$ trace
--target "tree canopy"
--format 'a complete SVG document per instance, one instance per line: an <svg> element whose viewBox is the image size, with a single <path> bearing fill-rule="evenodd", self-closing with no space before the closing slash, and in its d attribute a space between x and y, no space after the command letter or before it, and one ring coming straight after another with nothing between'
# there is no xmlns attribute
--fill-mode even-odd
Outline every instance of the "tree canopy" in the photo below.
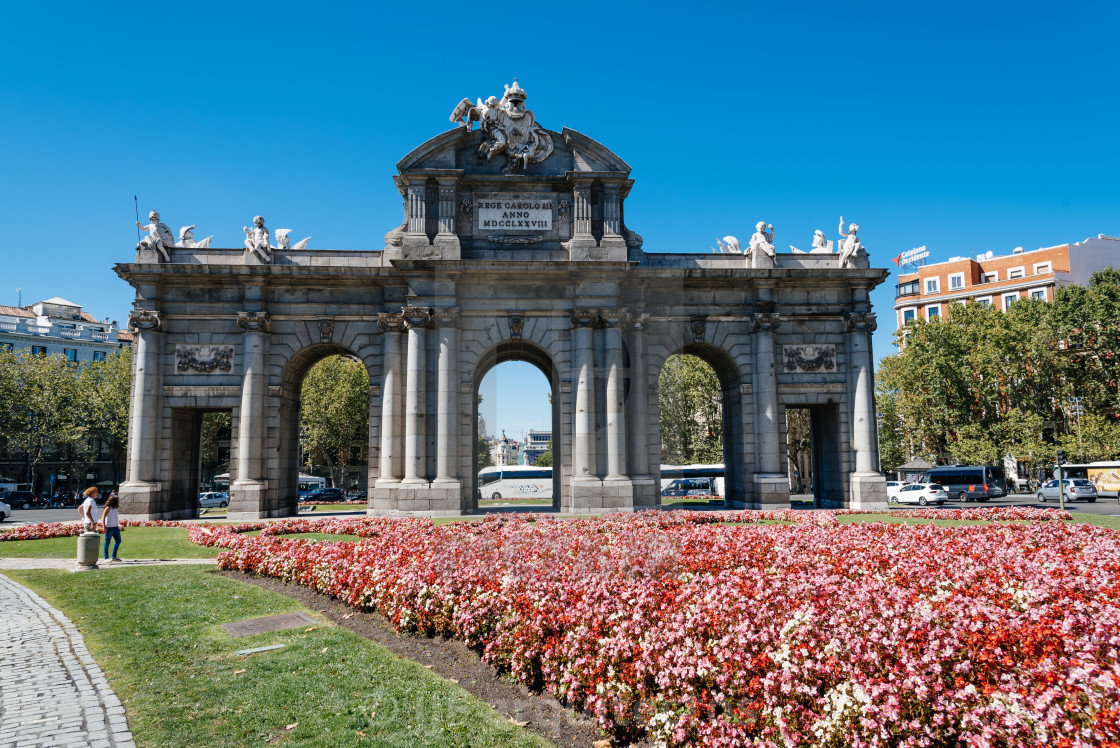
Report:
<svg viewBox="0 0 1120 748"><path fill-rule="evenodd" d="M667 358L659 376L659 400L661 451L661 462L669 464L717 463L723 461L722 429L722 395L719 381L712 367L698 357L686 353Z"/></svg>

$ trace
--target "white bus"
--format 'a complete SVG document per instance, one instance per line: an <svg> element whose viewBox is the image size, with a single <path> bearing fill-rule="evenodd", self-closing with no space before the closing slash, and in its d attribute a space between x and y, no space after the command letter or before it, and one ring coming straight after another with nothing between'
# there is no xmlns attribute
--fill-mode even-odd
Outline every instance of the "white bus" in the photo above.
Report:
<svg viewBox="0 0 1120 748"><path fill-rule="evenodd" d="M508 465L487 467L478 471L478 498L483 499L552 499L553 491L552 467Z"/></svg>
<svg viewBox="0 0 1120 748"><path fill-rule="evenodd" d="M1102 498L1120 498L1120 461L1099 461L1091 463L1069 463L1062 465L1063 478L1084 478L1090 480L1095 486L1098 496ZM1053 476L1056 471L1052 465L1048 470Z"/></svg>
<svg viewBox="0 0 1120 748"><path fill-rule="evenodd" d="M326 478L316 476L299 474L298 479L298 497L302 498L314 490L326 487ZM216 492L229 492L230 477L229 473L214 476L210 490Z"/></svg>
<svg viewBox="0 0 1120 748"><path fill-rule="evenodd" d="M723 464L708 464L704 465L685 465L681 466L661 465L661 493L662 497L687 496L718 496L725 499L725 472Z"/></svg>

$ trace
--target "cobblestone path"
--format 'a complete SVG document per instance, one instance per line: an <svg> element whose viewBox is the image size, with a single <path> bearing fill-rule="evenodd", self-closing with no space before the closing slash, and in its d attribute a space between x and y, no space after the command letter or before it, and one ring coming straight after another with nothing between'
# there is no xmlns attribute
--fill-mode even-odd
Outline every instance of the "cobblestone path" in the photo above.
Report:
<svg viewBox="0 0 1120 748"><path fill-rule="evenodd" d="M87 650L81 634L65 616L33 592L0 574L0 701L0 746L15 748L38 746L56 746L102 748L133 748L134 744L121 703L113 693L104 675Z"/></svg>

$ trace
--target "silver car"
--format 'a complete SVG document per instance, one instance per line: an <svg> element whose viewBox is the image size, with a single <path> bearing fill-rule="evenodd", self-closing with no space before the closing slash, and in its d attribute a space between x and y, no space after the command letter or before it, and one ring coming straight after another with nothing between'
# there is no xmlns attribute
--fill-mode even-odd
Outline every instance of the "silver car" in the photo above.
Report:
<svg viewBox="0 0 1120 748"><path fill-rule="evenodd" d="M1065 479L1061 481L1066 501L1077 500L1083 500L1091 503L1097 500L1097 492L1093 483L1086 479L1075 478L1073 479ZM1057 501L1061 497L1057 479L1053 479L1042 485L1038 492L1036 497L1039 502L1045 502L1049 500Z"/></svg>
<svg viewBox="0 0 1120 748"><path fill-rule="evenodd" d="M207 492L200 495L199 506L203 508L208 508L215 507L224 508L228 506L229 499L228 494L216 492Z"/></svg>
<svg viewBox="0 0 1120 748"><path fill-rule="evenodd" d="M0 523L10 517L12 512L11 507L6 503L0 500Z"/></svg>

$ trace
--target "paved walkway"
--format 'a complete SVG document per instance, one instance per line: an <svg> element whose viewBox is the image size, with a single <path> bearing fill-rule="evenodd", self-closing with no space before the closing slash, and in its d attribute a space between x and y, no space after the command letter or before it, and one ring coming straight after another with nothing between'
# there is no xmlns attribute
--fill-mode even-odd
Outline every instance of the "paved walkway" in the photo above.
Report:
<svg viewBox="0 0 1120 748"><path fill-rule="evenodd" d="M60 569L74 571L88 571L78 567L75 558L68 559L46 558L0 558L0 571L7 570L40 569ZM207 564L212 565L217 562L213 557L209 559L123 559L119 562L107 563L99 559L97 571L144 566L194 564ZM4 548L0 547L0 553Z"/></svg>
<svg viewBox="0 0 1120 748"><path fill-rule="evenodd" d="M68 619L33 592L0 574L0 685L0 746L15 748L51 746L102 748L133 748L134 744L121 703L113 693L104 675L85 647L82 636ZM25 559L43 564L48 559Z"/></svg>

